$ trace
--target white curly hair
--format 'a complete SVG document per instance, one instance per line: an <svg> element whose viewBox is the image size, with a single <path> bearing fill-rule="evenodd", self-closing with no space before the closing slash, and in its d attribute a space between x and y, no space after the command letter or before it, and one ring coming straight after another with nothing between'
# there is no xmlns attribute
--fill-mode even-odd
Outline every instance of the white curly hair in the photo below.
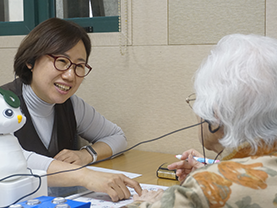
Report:
<svg viewBox="0 0 277 208"><path fill-rule="evenodd" d="M199 116L215 125L222 125L224 128L224 136L219 142L225 147L237 148L241 144L245 142L250 143L255 152L262 140L269 146L273 145L277 138L277 40L269 37L261 36L252 34L248 35L238 34L224 36L211 51L211 53L196 72L194 85L196 94L196 100L193 106L194 112Z"/></svg>

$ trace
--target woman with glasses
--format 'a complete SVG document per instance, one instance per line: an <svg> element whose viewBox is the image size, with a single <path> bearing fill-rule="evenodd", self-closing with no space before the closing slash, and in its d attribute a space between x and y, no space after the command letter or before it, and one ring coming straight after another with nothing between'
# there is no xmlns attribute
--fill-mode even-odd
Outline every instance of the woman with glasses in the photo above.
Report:
<svg viewBox="0 0 277 208"><path fill-rule="evenodd" d="M33 168L45 170L49 173L69 169L90 163L110 156L124 150L127 146L126 138L120 127L106 119L92 107L74 94L77 90L85 77L89 74L92 68L88 63L91 47L90 39L84 29L74 23L56 18L52 18L43 22L31 31L24 39L19 47L14 60L14 70L17 77L14 81L3 86L4 89L12 91L20 98L21 108L27 119L26 124L19 130L15 134L23 148L28 151L28 165ZM122 175L107 174L89 171L85 168L78 171L49 177L49 184L56 186L69 186L82 185L94 191L107 192L114 201L129 197L130 193L125 185L133 187L140 193L140 187L138 183ZM91 144L79 149L78 144L79 135Z"/></svg>
<svg viewBox="0 0 277 208"><path fill-rule="evenodd" d="M203 146L203 155L194 150L185 151L179 161L168 166L169 169L175 169L181 184L169 188L165 191L151 192L143 191L141 196L134 196L135 203L127 207L130 207L195 207L277 207L277 201L277 40L268 37L253 35L234 34L223 37L213 49L210 54L195 74L195 93L188 97L187 101L193 108L199 120L200 141ZM218 155L222 155L220 162L209 164L199 163L194 157L205 157L204 148L215 151Z"/></svg>

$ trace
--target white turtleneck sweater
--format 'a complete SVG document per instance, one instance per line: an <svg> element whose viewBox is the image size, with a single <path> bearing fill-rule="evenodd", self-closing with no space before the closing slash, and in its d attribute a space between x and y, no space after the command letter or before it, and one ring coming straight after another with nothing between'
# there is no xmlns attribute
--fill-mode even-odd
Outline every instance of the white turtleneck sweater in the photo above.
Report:
<svg viewBox="0 0 277 208"><path fill-rule="evenodd" d="M99 141L104 142L110 146L114 154L123 150L127 148L127 142L124 134L121 128L115 124L106 119L100 114L91 106L86 103L80 98L74 95L69 99L71 99L76 119L77 127L77 132L82 138L86 139L89 143L94 143ZM54 104L49 104L40 99L33 91L30 85L23 85L22 90L23 97L32 119L35 128L41 140L47 149L48 148L51 138L54 119ZM28 167L32 169L47 170L49 166L53 159L48 157L37 154L33 152L24 151L24 154L27 160Z"/></svg>

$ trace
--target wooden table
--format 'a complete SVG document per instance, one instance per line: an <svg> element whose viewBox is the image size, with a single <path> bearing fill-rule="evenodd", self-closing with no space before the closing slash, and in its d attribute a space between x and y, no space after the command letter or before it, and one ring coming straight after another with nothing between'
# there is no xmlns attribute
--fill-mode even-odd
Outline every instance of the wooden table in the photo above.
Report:
<svg viewBox="0 0 277 208"><path fill-rule="evenodd" d="M156 176L156 172L160 165L164 163L170 164L174 162L178 161L173 154L168 154L152 152L136 150L131 150L113 159L98 163L93 166L111 169L129 172L141 174L143 175L139 177L133 179L141 183L159 185L166 186L170 186L175 185L180 183L176 180L166 179L161 179Z"/></svg>

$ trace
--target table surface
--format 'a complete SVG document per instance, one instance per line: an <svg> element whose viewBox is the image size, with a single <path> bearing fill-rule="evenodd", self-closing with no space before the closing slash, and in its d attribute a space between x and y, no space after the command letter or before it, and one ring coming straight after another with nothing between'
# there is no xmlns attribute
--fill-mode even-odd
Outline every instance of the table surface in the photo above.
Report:
<svg viewBox="0 0 277 208"><path fill-rule="evenodd" d="M133 179L140 183L166 186L170 186L180 184L180 182L176 180L158 178L156 174L157 169L164 163L170 164L174 162L178 161L173 154L169 154L153 152L137 150L131 150L115 158L95 164L93 166L123 171L140 174L142 174L142 176Z"/></svg>

